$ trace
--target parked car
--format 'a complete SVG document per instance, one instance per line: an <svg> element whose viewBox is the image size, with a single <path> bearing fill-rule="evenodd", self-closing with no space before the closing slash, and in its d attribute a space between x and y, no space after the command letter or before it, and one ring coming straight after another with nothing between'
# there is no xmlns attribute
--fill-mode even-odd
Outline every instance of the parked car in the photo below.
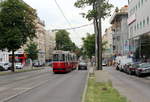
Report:
<svg viewBox="0 0 150 102"><path fill-rule="evenodd" d="M128 64L128 65L126 69L126 73L131 75L134 74L135 74L136 69L139 68L139 64L141 63L132 63Z"/></svg>
<svg viewBox="0 0 150 102"><path fill-rule="evenodd" d="M23 68L23 64L21 63L15 63L16 70L17 69L22 69Z"/></svg>
<svg viewBox="0 0 150 102"><path fill-rule="evenodd" d="M128 63L132 63L132 61L133 63L132 58L128 58L127 56L119 56L116 60L116 64L117 62L116 66L116 70L124 71L126 67L126 66Z"/></svg>
<svg viewBox="0 0 150 102"><path fill-rule="evenodd" d="M103 61L102 62L102 66L107 66L107 63Z"/></svg>
<svg viewBox="0 0 150 102"><path fill-rule="evenodd" d="M78 65L78 70L87 70L87 63L83 62L80 62Z"/></svg>
<svg viewBox="0 0 150 102"><path fill-rule="evenodd" d="M33 62L33 66L36 67L42 67L44 64L37 60L36 60Z"/></svg>
<svg viewBox="0 0 150 102"><path fill-rule="evenodd" d="M143 63L138 65L140 66L137 68L136 67L135 73L137 76L141 76L146 74L150 74L150 63Z"/></svg>
<svg viewBox="0 0 150 102"><path fill-rule="evenodd" d="M0 70L3 71L5 71L9 69L10 65L8 62L2 62L0 63L1 69Z"/></svg>

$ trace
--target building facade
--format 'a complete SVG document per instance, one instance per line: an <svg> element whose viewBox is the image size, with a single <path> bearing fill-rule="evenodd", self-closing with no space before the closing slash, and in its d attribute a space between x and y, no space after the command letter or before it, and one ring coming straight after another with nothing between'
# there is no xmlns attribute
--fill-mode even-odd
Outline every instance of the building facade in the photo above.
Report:
<svg viewBox="0 0 150 102"><path fill-rule="evenodd" d="M0 63L3 62L9 62L9 53L6 51L1 51L0 49Z"/></svg>
<svg viewBox="0 0 150 102"><path fill-rule="evenodd" d="M141 35L148 34L150 34L150 11L149 13L150 5L150 0L128 0L129 4L128 17L129 35L130 43L130 50L131 52L135 52L136 48L141 44L138 43L140 43L139 39Z"/></svg>
<svg viewBox="0 0 150 102"><path fill-rule="evenodd" d="M128 18L128 6L126 6L122 7L119 11L119 9L115 11L113 15L110 20L110 22L112 25L112 30L113 46L113 53L117 55L124 55L128 54L129 50L129 44L128 37L129 39L128 28L127 20Z"/></svg>
<svg viewBox="0 0 150 102"><path fill-rule="evenodd" d="M113 45L112 34L112 27L109 28L105 30L105 34L103 35L102 40L103 42L107 42L105 46L106 49L104 50L103 55L104 59L106 57L111 57L113 54L113 47L112 43Z"/></svg>
<svg viewBox="0 0 150 102"><path fill-rule="evenodd" d="M46 34L46 61L51 61L52 59L52 55L54 50L56 46L55 38L56 34L56 33L49 30L48 30Z"/></svg>

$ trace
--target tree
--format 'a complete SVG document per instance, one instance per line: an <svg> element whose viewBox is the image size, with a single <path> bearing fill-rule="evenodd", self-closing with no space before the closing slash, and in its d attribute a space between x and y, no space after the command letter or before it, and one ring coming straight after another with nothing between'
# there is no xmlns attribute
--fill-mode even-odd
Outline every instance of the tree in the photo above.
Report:
<svg viewBox="0 0 150 102"><path fill-rule="evenodd" d="M93 6L93 8L89 10L87 10L89 11L85 13L81 13L84 15L82 16L86 18L90 21L93 20L94 24L95 33L97 36L97 69L100 70L98 69L102 70L102 39L101 20L102 18L105 19L105 17L110 16L111 8L114 6L108 2L110 1L108 0L77 0L74 5L79 8L83 8L87 6Z"/></svg>
<svg viewBox="0 0 150 102"><path fill-rule="evenodd" d="M36 25L35 20L37 17L36 11L28 5L21 0L5 0L0 2L0 9L1 7L0 14L0 49L7 49L8 51L12 51L12 69L13 73L15 71L14 67L15 57L14 52L18 49L25 44L26 44L27 40L30 39L32 40L36 35L35 36L36 30Z"/></svg>
<svg viewBox="0 0 150 102"><path fill-rule="evenodd" d="M56 34L56 49L59 50L69 51L73 51L73 52L77 49L77 45L76 47L75 43L72 42L69 36L69 33L65 30L59 30Z"/></svg>
<svg viewBox="0 0 150 102"><path fill-rule="evenodd" d="M149 55L150 49L150 35L141 35L139 41L139 45L136 50L134 54L136 59L144 59L144 55L145 57L145 59L149 59L150 57L150 53Z"/></svg>
<svg viewBox="0 0 150 102"><path fill-rule="evenodd" d="M101 16L103 19L108 16L110 16L111 8L114 6L108 2L110 1L108 0L101 0L101 4L99 5L98 6L97 0L76 0L78 1L74 3L75 7L80 8L85 8L87 6L94 6L93 9L88 10L88 12L86 12L82 13L83 17L84 17L89 20L93 20L96 19L97 20L99 12L100 9ZM97 11L97 7L100 7L99 11L98 9Z"/></svg>
<svg viewBox="0 0 150 102"><path fill-rule="evenodd" d="M39 50L37 48L37 44L33 42L29 42L31 43L27 44L27 48L25 50L26 54L27 52L27 57L31 59L32 61L38 58L38 54Z"/></svg>
<svg viewBox="0 0 150 102"><path fill-rule="evenodd" d="M89 58L93 58L91 57L95 55L95 34L89 34L89 32L85 38L82 38L83 42L83 51L85 55L87 55ZM105 41L103 42L102 43L102 50L103 52L106 48L106 46L107 42Z"/></svg>

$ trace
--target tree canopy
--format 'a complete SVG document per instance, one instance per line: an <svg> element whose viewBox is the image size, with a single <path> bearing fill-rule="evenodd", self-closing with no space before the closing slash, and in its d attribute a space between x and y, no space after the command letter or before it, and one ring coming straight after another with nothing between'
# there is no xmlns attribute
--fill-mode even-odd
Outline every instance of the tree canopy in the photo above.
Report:
<svg viewBox="0 0 150 102"><path fill-rule="evenodd" d="M88 12L81 13L83 14L83 17L88 18L86 19L91 20L98 17L99 13L97 12L100 11L101 15L100 15L103 19L108 16L110 15L111 9L113 6L113 5L109 3L109 0L101 0L101 4L99 5L98 6L97 0L78 0L74 3L75 7L79 8L83 8L87 6L94 6L93 9L88 10ZM100 10L97 10L98 9Z"/></svg>
<svg viewBox="0 0 150 102"><path fill-rule="evenodd" d="M38 57L38 53L39 51L37 47L37 44L33 42L29 42L31 43L27 44L27 48L25 50L26 54L27 52L27 57L33 60L36 60Z"/></svg>
<svg viewBox="0 0 150 102"><path fill-rule="evenodd" d="M0 49L6 49L10 51L12 51L12 57L13 55L12 64L14 70L14 51L15 51L25 44L29 40L27 39L31 39L37 35L35 35L36 31L36 25L35 21L37 17L36 11L24 2L21 0L5 0L0 2L0 36Z"/></svg>
<svg viewBox="0 0 150 102"><path fill-rule="evenodd" d="M68 32L65 30L59 30L56 34L56 49L59 50L67 51L71 51L75 52L78 47L76 46L74 42L72 42L70 37L69 36L69 32Z"/></svg>
<svg viewBox="0 0 150 102"><path fill-rule="evenodd" d="M82 38L83 42L83 46L82 47L83 54L87 55L90 59L91 57L94 56L95 56L95 41L96 37L95 39L95 34L89 34L89 32L85 38ZM107 42L105 41L103 42L102 43L102 50L103 52L106 48L106 46Z"/></svg>

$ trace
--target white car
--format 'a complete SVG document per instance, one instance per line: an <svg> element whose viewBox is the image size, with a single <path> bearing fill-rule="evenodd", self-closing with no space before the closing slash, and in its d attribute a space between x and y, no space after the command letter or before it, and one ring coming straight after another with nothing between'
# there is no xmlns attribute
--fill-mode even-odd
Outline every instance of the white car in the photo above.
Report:
<svg viewBox="0 0 150 102"><path fill-rule="evenodd" d="M8 70L10 68L10 64L7 62L0 62L0 66L2 67L4 71Z"/></svg>
<svg viewBox="0 0 150 102"><path fill-rule="evenodd" d="M22 69L23 68L23 64L21 63L15 63L16 70L17 69Z"/></svg>

